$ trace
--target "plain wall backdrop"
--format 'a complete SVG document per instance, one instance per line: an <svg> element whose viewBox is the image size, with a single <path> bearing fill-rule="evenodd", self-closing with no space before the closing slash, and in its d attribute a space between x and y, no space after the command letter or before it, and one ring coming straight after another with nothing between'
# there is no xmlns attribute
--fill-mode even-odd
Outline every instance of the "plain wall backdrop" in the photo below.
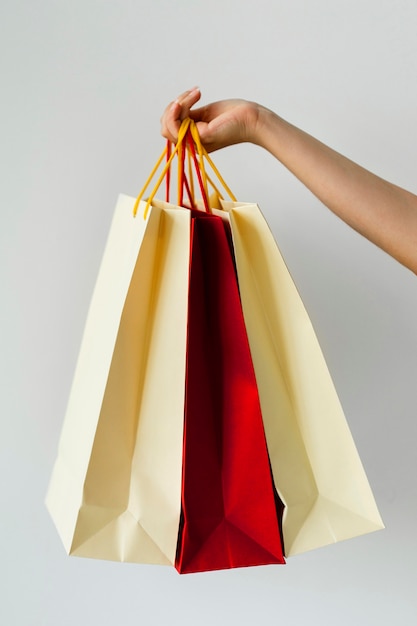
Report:
<svg viewBox="0 0 417 626"><path fill-rule="evenodd" d="M273 624L414 625L417 617L417 455L417 379L417 277L340 222L268 154L251 145L234 146L214 155L215 162L240 200L258 202L268 220L313 321L387 529L293 558L283 567L264 567L181 577L171 568L111 563L67 557L43 503L55 455L88 306L118 192L136 195L163 147L158 121L166 104L189 86L200 85L205 102L230 96L258 101L378 174L417 192L417 3L413 0L82 0L3 0L0 6L1 126L0 144L1 210L0 249L1 299L1 474L0 621L6 626L87 626Z"/></svg>

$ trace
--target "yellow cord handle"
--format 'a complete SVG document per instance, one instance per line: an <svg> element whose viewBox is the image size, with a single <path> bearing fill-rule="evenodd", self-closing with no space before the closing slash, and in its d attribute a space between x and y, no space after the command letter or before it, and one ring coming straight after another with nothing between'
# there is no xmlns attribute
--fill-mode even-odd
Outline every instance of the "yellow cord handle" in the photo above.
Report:
<svg viewBox="0 0 417 626"><path fill-rule="evenodd" d="M190 126L190 131L197 148L200 158L200 170L207 189L207 181L221 198L222 196L216 186L206 172L204 165L204 158L206 159L217 178L220 182L227 194L233 202L236 202L236 198L226 183L201 142L196 123L192 119Z"/></svg>
<svg viewBox="0 0 417 626"><path fill-rule="evenodd" d="M147 201L144 213L144 218L146 219L149 208L166 174L170 167L174 157L178 152L184 140L191 121L191 118L186 118L182 123L179 132L177 143L168 160L167 161L157 182ZM151 181L167 153L167 148L165 148L145 183L136 200L133 210L133 216L136 216L139 204L143 196Z"/></svg>
<svg viewBox="0 0 417 626"><path fill-rule="evenodd" d="M198 131L196 123L191 118L186 118L181 124L176 145L165 165L146 203L144 214L144 219L146 219L150 206L176 155L182 160L181 151L185 149L188 154L188 161L191 193L194 195L194 190L193 179L191 175L191 160L190 149L184 143L189 128L198 154L198 165L207 199L208 197L208 183L211 185L219 197L223 197L216 186L208 175L206 171L204 160L207 161L217 178L232 201L236 201L236 199L202 144ZM145 183L136 200L133 210L133 215L136 216L139 204L145 192L159 167L167 154L167 148L165 148Z"/></svg>

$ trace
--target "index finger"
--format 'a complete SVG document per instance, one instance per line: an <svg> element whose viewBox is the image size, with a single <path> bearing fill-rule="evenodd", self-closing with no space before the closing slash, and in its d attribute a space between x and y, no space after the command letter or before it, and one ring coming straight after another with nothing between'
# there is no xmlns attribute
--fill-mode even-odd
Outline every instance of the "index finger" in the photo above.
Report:
<svg viewBox="0 0 417 626"><path fill-rule="evenodd" d="M175 142L177 141L179 128L182 120L188 117L190 113L190 108L200 99L201 95L199 88L194 88L183 93L167 107L161 119L161 131L162 135L171 141Z"/></svg>

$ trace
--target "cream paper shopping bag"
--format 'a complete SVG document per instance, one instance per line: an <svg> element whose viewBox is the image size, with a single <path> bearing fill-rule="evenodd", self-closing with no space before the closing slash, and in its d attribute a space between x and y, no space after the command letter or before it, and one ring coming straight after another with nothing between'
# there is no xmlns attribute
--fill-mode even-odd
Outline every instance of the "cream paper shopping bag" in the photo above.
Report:
<svg viewBox="0 0 417 626"><path fill-rule="evenodd" d="M75 555L115 560L148 563L173 564L175 560L181 504L181 487L190 235L190 211L156 201L152 205L147 218L143 219L145 204L141 203L136 219L131 213L136 199L121 195L118 201L88 316L54 469L47 497L47 505L67 551Z"/></svg>
<svg viewBox="0 0 417 626"><path fill-rule="evenodd" d="M383 524L316 337L309 318L268 226L257 205L227 202L222 205L230 219L243 309L258 385L267 441L275 484L285 506L283 529L285 555L291 555L382 528Z"/></svg>

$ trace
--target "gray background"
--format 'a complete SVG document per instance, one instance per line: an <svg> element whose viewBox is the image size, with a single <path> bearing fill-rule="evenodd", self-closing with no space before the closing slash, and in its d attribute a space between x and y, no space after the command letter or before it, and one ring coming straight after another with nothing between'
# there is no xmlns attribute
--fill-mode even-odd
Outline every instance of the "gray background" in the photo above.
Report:
<svg viewBox="0 0 417 626"><path fill-rule="evenodd" d="M172 568L107 563L67 557L43 503L54 458L88 305L118 192L136 195L163 146L158 122L165 105L183 90L198 83L206 101L237 96L259 101L373 171L409 189L417 191L417 3L413 0L205 0L111 0L3 0L0 7L1 118L1 403L1 581L0 622L6 626L34 626L166 624L198 625L263 623L363 625L416 624L417 555L416 396L417 381L416 277L335 218L269 155L247 144L216 153L215 161L240 200L260 202L313 320L387 529L290 559L286 567L267 567L180 577Z"/></svg>

